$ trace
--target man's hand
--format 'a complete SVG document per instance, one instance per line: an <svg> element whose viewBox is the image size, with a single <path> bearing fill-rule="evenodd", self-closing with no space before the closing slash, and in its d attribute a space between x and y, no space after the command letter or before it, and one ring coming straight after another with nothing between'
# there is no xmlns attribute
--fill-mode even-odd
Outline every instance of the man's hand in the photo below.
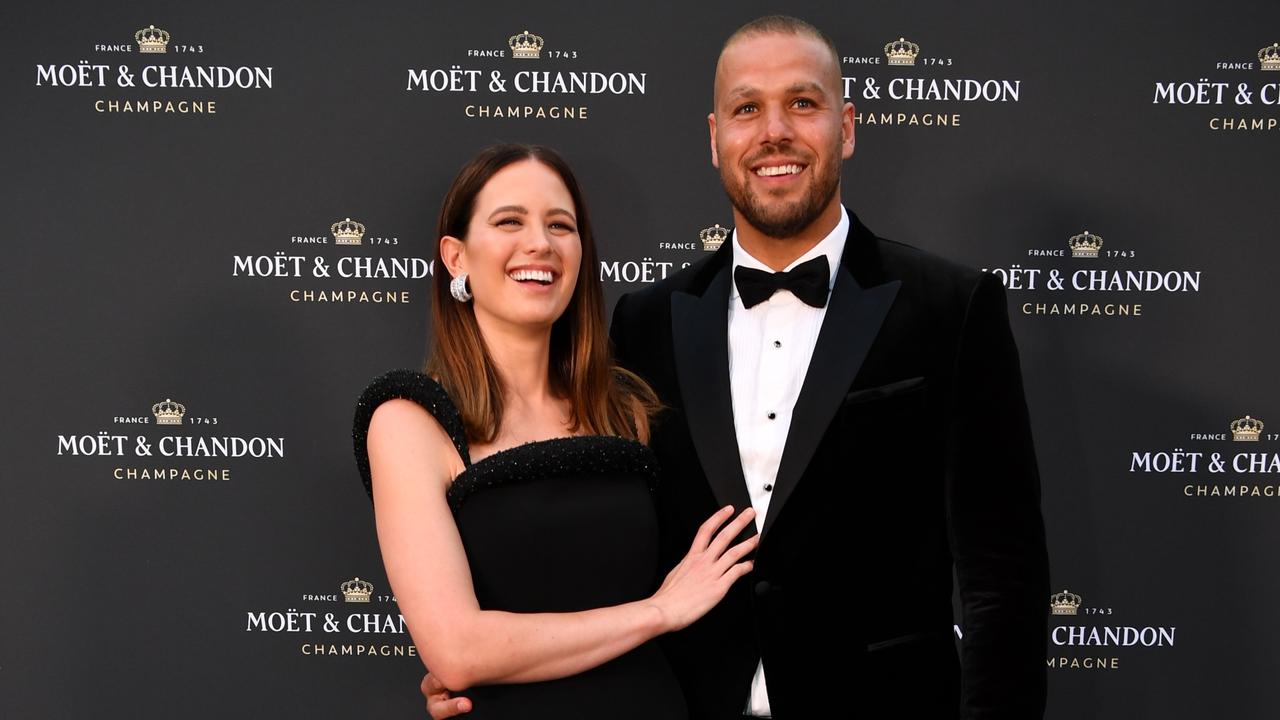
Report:
<svg viewBox="0 0 1280 720"><path fill-rule="evenodd" d="M464 697L451 698L450 693L433 674L427 672L420 685L420 689L426 700L426 710L434 720L440 720L469 712L472 708L471 701Z"/></svg>

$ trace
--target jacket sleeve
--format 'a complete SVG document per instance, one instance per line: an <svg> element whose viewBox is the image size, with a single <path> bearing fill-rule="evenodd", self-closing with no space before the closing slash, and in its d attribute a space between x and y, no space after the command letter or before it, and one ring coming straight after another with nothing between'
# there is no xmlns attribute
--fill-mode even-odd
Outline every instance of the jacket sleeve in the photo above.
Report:
<svg viewBox="0 0 1280 720"><path fill-rule="evenodd" d="M957 355L948 429L947 470L950 539L962 605L962 718L1042 718L1045 704L1048 583L1048 561L1040 501L1039 479L1017 352L1010 328L1004 290L997 277L984 273L970 295Z"/></svg>

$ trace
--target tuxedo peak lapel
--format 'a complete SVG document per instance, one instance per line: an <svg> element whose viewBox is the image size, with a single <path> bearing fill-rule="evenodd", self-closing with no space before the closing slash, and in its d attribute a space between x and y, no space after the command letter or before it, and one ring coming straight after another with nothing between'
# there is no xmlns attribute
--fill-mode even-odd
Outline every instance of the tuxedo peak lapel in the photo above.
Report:
<svg viewBox="0 0 1280 720"><path fill-rule="evenodd" d="M684 412L698 457L709 484L721 506L732 505L738 512L751 505L741 464L734 423L728 361L728 309L731 275L728 265L721 265L701 295L675 291L671 296L672 334L677 373Z"/></svg>
<svg viewBox="0 0 1280 720"><path fill-rule="evenodd" d="M902 283L894 280L865 290L858 283L842 261L833 289L805 379L795 405L767 514L761 532L762 542L804 473L871 347ZM849 242L855 242L855 235L851 232ZM829 481L846 481L843 477Z"/></svg>

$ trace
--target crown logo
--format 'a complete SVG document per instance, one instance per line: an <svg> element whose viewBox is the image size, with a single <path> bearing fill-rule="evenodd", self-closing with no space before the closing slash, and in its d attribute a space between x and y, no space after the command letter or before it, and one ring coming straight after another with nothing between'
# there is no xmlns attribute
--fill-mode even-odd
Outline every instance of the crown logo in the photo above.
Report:
<svg viewBox="0 0 1280 720"><path fill-rule="evenodd" d="M884 45L884 51L888 60L887 65L914 66L920 51L920 46L901 37L897 40Z"/></svg>
<svg viewBox="0 0 1280 720"><path fill-rule="evenodd" d="M170 399L166 399L165 401L152 405L152 412L158 425L181 425L186 411L185 406Z"/></svg>
<svg viewBox="0 0 1280 720"><path fill-rule="evenodd" d="M170 35L167 31L157 28L153 25L149 25L148 27L135 32L135 39L138 44L140 53L166 53L168 44L170 40Z"/></svg>
<svg viewBox="0 0 1280 720"><path fill-rule="evenodd" d="M544 45L544 39L540 36L531 33L526 29L522 33L509 37L509 44L513 58L530 59L536 59L540 58L540 52Z"/></svg>
<svg viewBox="0 0 1280 720"><path fill-rule="evenodd" d="M357 577L344 582L339 586L346 602L355 602L368 603L373 590L373 586L370 582L362 580Z"/></svg>
<svg viewBox="0 0 1280 720"><path fill-rule="evenodd" d="M722 227L717 222L714 226L702 229L699 233L699 237L704 251L713 252L719 249L728 237L729 230Z"/></svg>
<svg viewBox="0 0 1280 720"><path fill-rule="evenodd" d="M1081 596L1070 592L1064 589L1062 592L1052 595L1050 605L1052 615L1076 615L1081 604L1082 600Z"/></svg>
<svg viewBox="0 0 1280 720"><path fill-rule="evenodd" d="M1265 71L1280 71L1280 43L1274 43L1271 46L1262 48L1258 53L1261 69Z"/></svg>
<svg viewBox="0 0 1280 720"><path fill-rule="evenodd" d="M343 220L330 225L334 238L335 245L361 245L362 239L366 229L362 223L354 221L348 217Z"/></svg>
<svg viewBox="0 0 1280 720"><path fill-rule="evenodd" d="M1093 234L1086 230L1083 232L1073 236L1069 239L1068 244L1072 252L1072 257L1096 258L1103 243L1103 238Z"/></svg>
<svg viewBox="0 0 1280 720"><path fill-rule="evenodd" d="M1258 441L1264 428L1264 422L1246 415L1244 418L1234 420L1230 423L1230 427L1234 441Z"/></svg>

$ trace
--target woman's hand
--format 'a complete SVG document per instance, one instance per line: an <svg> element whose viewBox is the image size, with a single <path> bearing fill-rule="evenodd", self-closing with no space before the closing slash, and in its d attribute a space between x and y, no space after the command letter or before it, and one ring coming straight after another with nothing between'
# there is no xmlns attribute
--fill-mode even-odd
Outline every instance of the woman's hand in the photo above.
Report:
<svg viewBox="0 0 1280 720"><path fill-rule="evenodd" d="M651 596L651 601L662 613L665 632L680 630L695 622L719 602L737 579L750 572L753 566L752 560L738 562L754 550L760 540L757 534L729 548L729 544L754 520L754 508L747 508L727 525L723 524L732 517L733 507L727 505L703 523L695 537L688 553L668 574L660 588Z"/></svg>
<svg viewBox="0 0 1280 720"><path fill-rule="evenodd" d="M426 708L429 715L435 720L440 720L469 712L471 708L471 701L464 697L452 697L449 690L443 686L435 676L429 673L424 676L420 684L420 689L426 701Z"/></svg>

